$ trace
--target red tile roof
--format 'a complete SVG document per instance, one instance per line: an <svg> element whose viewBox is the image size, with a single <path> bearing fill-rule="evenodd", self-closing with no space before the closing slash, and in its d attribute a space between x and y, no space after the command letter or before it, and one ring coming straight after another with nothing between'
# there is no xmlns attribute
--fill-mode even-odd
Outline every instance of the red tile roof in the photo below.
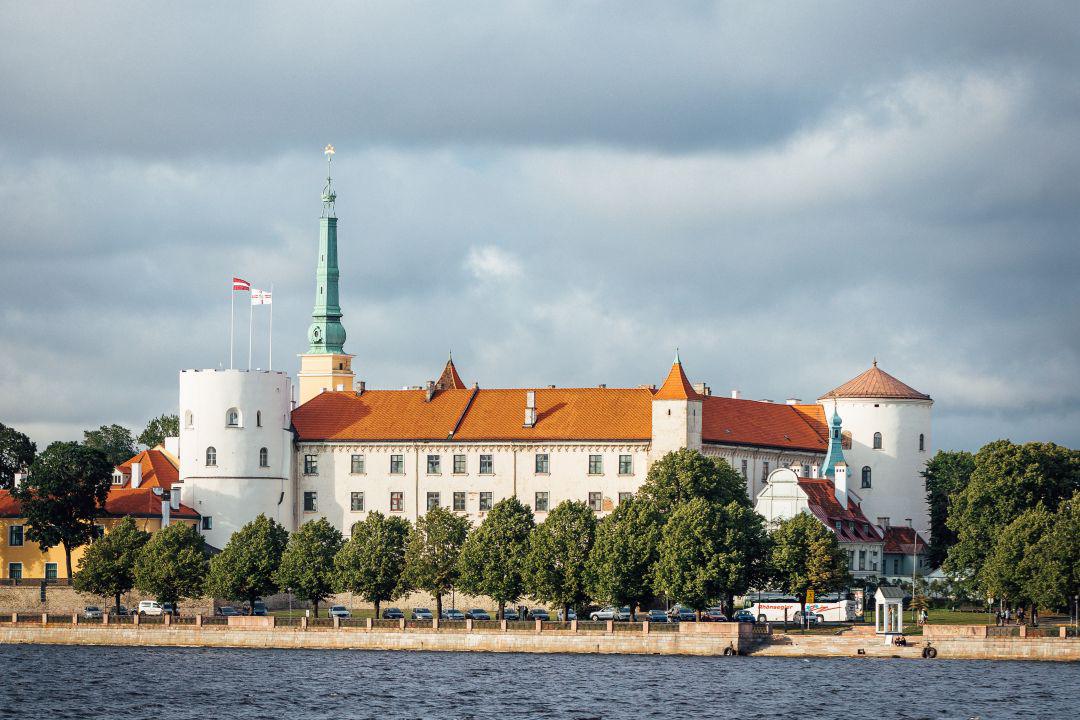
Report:
<svg viewBox="0 0 1080 720"><path fill-rule="evenodd" d="M916 553L925 553L927 545L922 537L913 528L905 526L890 526L885 529L884 534L885 545L884 552L911 555L913 551L913 544L917 543Z"/></svg>
<svg viewBox="0 0 1080 720"><path fill-rule="evenodd" d="M451 357L448 360L439 378L435 383L435 391L441 391L451 389L465 389L466 387L458 373Z"/></svg>
<svg viewBox="0 0 1080 720"><path fill-rule="evenodd" d="M152 487L142 486L136 489L128 487L111 487L102 517L121 517L127 515L138 517L159 517L161 513L161 497L155 494ZM3 490L0 494L0 517L17 518L22 517L21 509L18 502L9 491ZM188 506L181 504L179 509L170 511L170 516L176 518L198 518L199 514Z"/></svg>
<svg viewBox="0 0 1080 720"><path fill-rule="evenodd" d="M824 424L824 410L819 406L795 406L714 396L703 398L702 440L707 442L810 450L823 453L827 448L827 435L822 436Z"/></svg>
<svg viewBox="0 0 1080 720"><path fill-rule="evenodd" d="M910 399L931 400L930 396L918 391L878 368L876 359L872 367L858 376L820 397L819 399L834 398L869 398L892 399Z"/></svg>
<svg viewBox="0 0 1080 720"><path fill-rule="evenodd" d="M653 398L659 400L685 400L690 399L699 400L702 396L697 393L688 379L678 359L672 366L666 379Z"/></svg>
<svg viewBox="0 0 1080 720"><path fill-rule="evenodd" d="M848 508L842 508L835 495L834 483L826 478L800 478L798 480L799 487L807 494L809 509L816 517L836 533L839 540L849 542L882 542L882 537L876 527L870 523L863 513L854 494L848 493Z"/></svg>
<svg viewBox="0 0 1080 720"><path fill-rule="evenodd" d="M159 447L143 451L116 467L130 478L131 466L136 462L141 463L142 480L139 487L160 487L168 490L173 483L179 481L178 468L174 458Z"/></svg>

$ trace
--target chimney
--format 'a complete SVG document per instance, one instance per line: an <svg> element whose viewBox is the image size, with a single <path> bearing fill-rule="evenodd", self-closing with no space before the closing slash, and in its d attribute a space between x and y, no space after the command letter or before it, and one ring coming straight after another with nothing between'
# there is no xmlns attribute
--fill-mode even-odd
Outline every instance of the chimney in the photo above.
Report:
<svg viewBox="0 0 1080 720"><path fill-rule="evenodd" d="M340 391L344 391L344 384L338 384L335 389L340 392Z"/></svg>
<svg viewBox="0 0 1080 720"><path fill-rule="evenodd" d="M142 481L142 473L141 462L133 462L131 465L131 488L139 488Z"/></svg>
<svg viewBox="0 0 1080 720"><path fill-rule="evenodd" d="M170 517L170 498L161 487L152 488L153 495L160 498L161 506L161 528L164 529L169 525Z"/></svg>
<svg viewBox="0 0 1080 720"><path fill-rule="evenodd" d="M834 466L834 491L837 501L845 511L848 507L848 488L847 465L845 461L839 461Z"/></svg>
<svg viewBox="0 0 1080 720"><path fill-rule="evenodd" d="M796 474L797 478L802 476L802 468L801 464L797 463L793 463L788 467Z"/></svg>
<svg viewBox="0 0 1080 720"><path fill-rule="evenodd" d="M604 383L602 383L597 386L601 389L606 389L607 387L608 386Z"/></svg>
<svg viewBox="0 0 1080 720"><path fill-rule="evenodd" d="M907 527L911 528L913 527L912 518L905 518L905 522L907 526Z"/></svg>
<svg viewBox="0 0 1080 720"><path fill-rule="evenodd" d="M435 384L434 380L428 380L425 388L426 402L430 402L433 397L435 393Z"/></svg>
<svg viewBox="0 0 1080 720"><path fill-rule="evenodd" d="M794 405L799 404L803 401L801 399L791 397L793 398L787 398L786 403L788 405Z"/></svg>
<svg viewBox="0 0 1080 720"><path fill-rule="evenodd" d="M358 381L356 384L356 393L358 397L363 395L366 389L366 381Z"/></svg>
<svg viewBox="0 0 1080 720"><path fill-rule="evenodd" d="M703 396L711 396L711 388L707 384L703 382L695 383L693 385L694 391Z"/></svg>
<svg viewBox="0 0 1080 720"><path fill-rule="evenodd" d="M736 389L732 389L731 394L731 398L734 399L741 399L741 394L740 390Z"/></svg>
<svg viewBox="0 0 1080 720"><path fill-rule="evenodd" d="M537 415L535 401L535 391L530 390L526 392L526 404L524 416L524 427L531 428L535 426L537 418Z"/></svg>
<svg viewBox="0 0 1080 720"><path fill-rule="evenodd" d="M883 528L888 528L890 525L890 518L882 516L877 518L877 524Z"/></svg>
<svg viewBox="0 0 1080 720"><path fill-rule="evenodd" d="M178 483L172 486L170 492L169 504L172 510L179 510L181 499L181 488Z"/></svg>
<svg viewBox="0 0 1080 720"><path fill-rule="evenodd" d="M820 469L819 465L815 464L811 464L811 478L816 479L820 477L819 473Z"/></svg>

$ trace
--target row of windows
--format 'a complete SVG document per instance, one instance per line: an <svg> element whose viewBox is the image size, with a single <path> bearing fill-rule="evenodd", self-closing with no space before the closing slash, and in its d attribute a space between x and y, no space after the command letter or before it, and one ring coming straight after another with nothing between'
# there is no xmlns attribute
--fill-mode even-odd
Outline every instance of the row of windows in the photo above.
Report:
<svg viewBox="0 0 1080 720"><path fill-rule="evenodd" d="M876 431L873 436L873 449L883 449L883 440L882 433ZM921 453L925 451L925 435L920 432L918 439L918 449ZM850 449L850 443L846 446Z"/></svg>
<svg viewBox="0 0 1080 720"><path fill-rule="evenodd" d="M15 580L21 580L23 577L23 563L19 562L8 562L8 578ZM45 562L45 580L56 580L58 577L58 563L54 562Z"/></svg>
<svg viewBox="0 0 1080 720"><path fill-rule="evenodd" d="M858 566L856 569L855 550L848 550L849 558L849 569L853 571L857 569L863 571L869 570L875 572L878 570L878 550L871 551L870 558L870 566L867 568L867 551L861 548L858 552Z"/></svg>
<svg viewBox="0 0 1080 720"><path fill-rule="evenodd" d="M243 428L242 414L239 409L234 407L227 410L225 416L225 425L229 428ZM194 416L191 410L185 412L185 429L194 429ZM262 423L261 410L256 411L256 427L262 427Z"/></svg>
<svg viewBox="0 0 1080 720"><path fill-rule="evenodd" d="M209 467L217 466L217 452L215 447L211 446L206 448L205 457L205 465ZM261 447L258 454L259 460L259 466L264 468L269 467L269 456L267 447Z"/></svg>
<svg viewBox="0 0 1080 720"><path fill-rule="evenodd" d="M550 496L548 491L537 491L534 496L534 511L539 512L547 512L550 508ZM353 490L350 494L350 511L362 513L365 509L365 492ZM316 491L305 491L303 498L304 512L318 512L318 495ZM460 512L466 511L466 492L456 490L452 495L452 510ZM603 492L588 492L588 504L593 511L600 513L603 509ZM493 492L483 491L479 493L478 511L490 511L493 505ZM390 511L395 512L402 512L404 495L402 491L390 491ZM441 505L441 492L434 491L426 493L426 509L431 510ZM620 492L617 497L620 505L632 497L632 492Z"/></svg>
<svg viewBox="0 0 1080 720"><path fill-rule="evenodd" d="M426 470L428 475L437 475L442 473L442 455L430 454L426 456ZM536 453L534 459L535 474L550 474L550 456L545 453ZM355 474L366 474L366 457L361 454L352 454L350 464L350 473ZM597 454L588 456L588 475L603 475L603 456ZM467 454L453 454L452 459L452 474L467 474ZM479 475L494 474L494 457L489 454L480 454L479 459ZM305 454L304 459L304 475L318 475L318 454ZM618 471L620 475L633 475L633 456L619 454ZM389 474L404 474L404 454L391 454L389 468Z"/></svg>

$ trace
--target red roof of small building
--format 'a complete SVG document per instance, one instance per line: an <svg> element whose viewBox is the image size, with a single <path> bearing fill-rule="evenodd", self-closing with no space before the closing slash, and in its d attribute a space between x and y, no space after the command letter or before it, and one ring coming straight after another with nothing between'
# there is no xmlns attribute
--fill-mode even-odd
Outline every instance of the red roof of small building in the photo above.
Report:
<svg viewBox="0 0 1080 720"><path fill-rule="evenodd" d="M913 545L915 545L915 554L923 554L927 548L926 543L914 528L906 526L887 526L884 531L885 548L883 552L909 555L913 554Z"/></svg>
<svg viewBox="0 0 1080 720"><path fill-rule="evenodd" d="M439 378L435 383L435 391L443 391L449 389L465 389L466 387L458 373L451 357L448 360Z"/></svg>
<svg viewBox="0 0 1080 720"><path fill-rule="evenodd" d="M139 488L121 487L117 486L110 489L102 517L120 517L128 515L136 517L160 517L162 497L154 493L154 488L143 486ZM0 495L0 517L15 518L23 517L18 501L6 490L1 490ZM182 503L179 509L170 511L170 517L194 519L200 517L196 511Z"/></svg>
<svg viewBox="0 0 1080 720"><path fill-rule="evenodd" d="M848 492L848 508L842 508L835 495L835 488L833 482L827 478L800 478L798 480L799 487L807 494L809 509L818 519L835 532L840 541L849 542L882 542L882 537L878 530L865 516L854 493Z"/></svg>
<svg viewBox="0 0 1080 720"><path fill-rule="evenodd" d="M834 398L866 398L931 400L930 396L920 392L887 373L877 367L877 362L875 359L872 367L858 376L820 397L819 399Z"/></svg>
<svg viewBox="0 0 1080 720"><path fill-rule="evenodd" d="M170 489L173 483L178 481L178 462L159 446L141 452L116 467L130 479L132 465L136 462L141 463L142 480L139 487L160 487L164 489Z"/></svg>

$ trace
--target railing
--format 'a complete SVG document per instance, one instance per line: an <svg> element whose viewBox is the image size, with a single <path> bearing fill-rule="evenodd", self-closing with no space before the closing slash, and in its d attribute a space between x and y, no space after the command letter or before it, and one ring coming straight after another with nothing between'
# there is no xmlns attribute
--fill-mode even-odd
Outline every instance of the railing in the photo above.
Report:
<svg viewBox="0 0 1080 720"><path fill-rule="evenodd" d="M1020 627L1016 626L987 626L987 637L1020 637Z"/></svg>
<svg viewBox="0 0 1080 720"><path fill-rule="evenodd" d="M607 624L605 621L578 620L578 632L606 632Z"/></svg>
<svg viewBox="0 0 1080 720"><path fill-rule="evenodd" d="M456 631L464 631L467 626L467 621L463 620L439 620L439 630Z"/></svg>
<svg viewBox="0 0 1080 720"><path fill-rule="evenodd" d="M278 616L274 618L276 627L299 627L301 624L301 617L285 616Z"/></svg>
<svg viewBox="0 0 1080 720"><path fill-rule="evenodd" d="M676 633L679 631L679 627L677 623L665 622L658 623L649 623L649 633Z"/></svg>
<svg viewBox="0 0 1080 720"><path fill-rule="evenodd" d="M228 626L228 618L225 616L207 616L202 619L203 626Z"/></svg>
<svg viewBox="0 0 1080 720"><path fill-rule="evenodd" d="M333 618L310 618L308 621L308 627L334 627L334 622Z"/></svg>
<svg viewBox="0 0 1080 720"><path fill-rule="evenodd" d="M400 620L396 619L372 619L372 625L373 629L397 629L400 625Z"/></svg>
<svg viewBox="0 0 1080 720"><path fill-rule="evenodd" d="M422 620L406 619L406 629L431 629L433 625L433 620Z"/></svg>
<svg viewBox="0 0 1080 720"><path fill-rule="evenodd" d="M473 630L482 630L486 631L497 630L495 631L501 630L501 621L495 620L475 620L473 623Z"/></svg>

